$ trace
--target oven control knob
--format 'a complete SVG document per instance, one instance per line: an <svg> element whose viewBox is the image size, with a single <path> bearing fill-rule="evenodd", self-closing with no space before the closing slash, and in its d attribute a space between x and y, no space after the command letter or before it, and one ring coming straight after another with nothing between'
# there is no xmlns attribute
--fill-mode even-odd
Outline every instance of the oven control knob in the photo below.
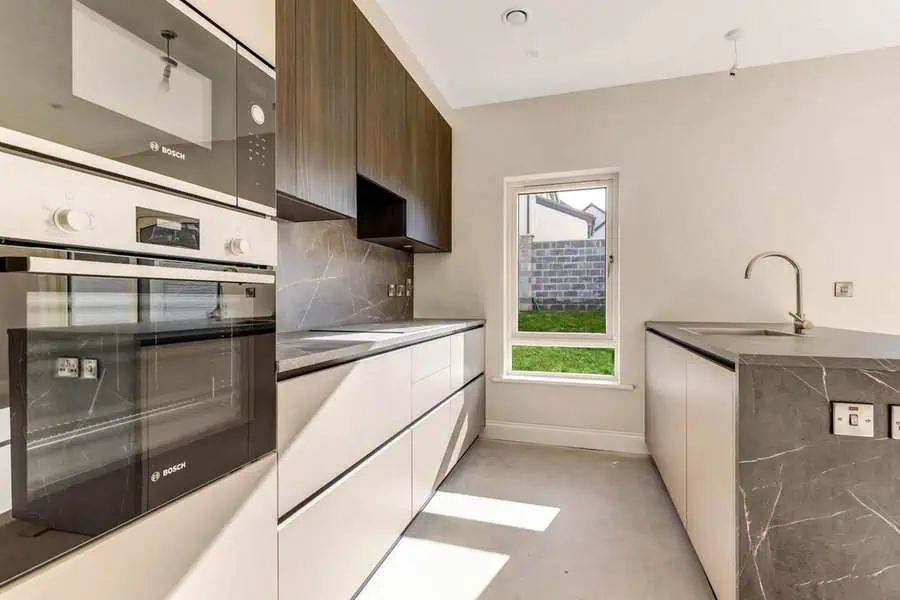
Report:
<svg viewBox="0 0 900 600"><path fill-rule="evenodd" d="M228 244L228 249L230 253L234 255L239 256L245 255L250 252L250 243L248 240L240 238L236 238L231 240Z"/></svg>
<svg viewBox="0 0 900 600"><path fill-rule="evenodd" d="M263 108L257 104L253 104L250 110L250 114L253 121L258 125L264 125L266 120L266 116L265 112Z"/></svg>
<svg viewBox="0 0 900 600"><path fill-rule="evenodd" d="M92 220L90 214L74 209L65 208L56 210L53 216L54 222L60 230L71 233L76 233L86 231L92 228Z"/></svg>

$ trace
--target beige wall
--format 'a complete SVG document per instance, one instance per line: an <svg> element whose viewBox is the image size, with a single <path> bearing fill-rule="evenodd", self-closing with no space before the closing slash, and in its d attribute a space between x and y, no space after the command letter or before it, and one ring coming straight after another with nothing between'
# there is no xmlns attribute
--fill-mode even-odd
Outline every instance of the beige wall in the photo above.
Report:
<svg viewBox="0 0 900 600"><path fill-rule="evenodd" d="M750 320L785 321L793 303L793 277L786 264L762 264L749 282L741 277L747 260L758 251L779 249L794 255L805 269L807 312L820 325L900 332L900 84L894 74L900 66L900 48L841 57L746 70L733 80L724 73L461 110L454 115L454 251L451 255L416 256L416 316L485 316L487 320L487 368L491 378L502 373L503 177L609 167L620 168L620 260L622 311L621 342L623 382L638 386L633 392L489 382L488 415L489 420L632 433L643 431L644 356L642 322L653 319ZM856 298L833 299L832 281L855 280Z"/></svg>

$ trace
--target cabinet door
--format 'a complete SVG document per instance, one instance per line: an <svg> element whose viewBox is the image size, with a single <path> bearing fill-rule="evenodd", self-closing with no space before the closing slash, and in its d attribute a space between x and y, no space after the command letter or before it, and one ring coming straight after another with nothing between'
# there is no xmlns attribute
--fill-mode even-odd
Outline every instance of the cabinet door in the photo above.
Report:
<svg viewBox="0 0 900 600"><path fill-rule="evenodd" d="M683 523L688 524L687 506L686 419L685 375L687 351L655 334L648 332L646 336L646 440L652 456L667 488L670 496Z"/></svg>
<svg viewBox="0 0 900 600"><path fill-rule="evenodd" d="M406 81L407 74L404 68L365 17L359 14L357 29L357 156L357 170L359 174L402 197L407 197L409 150L407 132Z"/></svg>
<svg viewBox="0 0 900 600"><path fill-rule="evenodd" d="M736 548L737 542L735 528L737 522L736 507L736 393L734 372L696 355L683 351L686 357L687 434L687 530L716 595L719 600L736 600L737 594Z"/></svg>
<svg viewBox="0 0 900 600"><path fill-rule="evenodd" d="M350 599L401 535L411 519L411 433L407 431L322 493L280 525L278 535L278 565L279 597L283 600L341 600Z"/></svg>
<svg viewBox="0 0 900 600"><path fill-rule="evenodd" d="M442 479L453 469L460 459L483 431L486 422L485 384L484 375L468 384L465 388L451 398L451 450L450 459L446 466L446 472L442 474Z"/></svg>
<svg viewBox="0 0 900 600"><path fill-rule="evenodd" d="M436 158L437 164L436 189L436 207L437 239L436 246L442 250L448 252L452 251L452 130L450 126L436 110L437 125L436 130L436 141L437 147Z"/></svg>
<svg viewBox="0 0 900 600"><path fill-rule="evenodd" d="M277 89L276 184L280 192L302 202L306 210L297 209L297 217L286 213L287 218L302 220L356 216L356 28L358 11L352 0L278 0L277 39L278 72ZM286 212L285 203L279 202L279 211Z"/></svg>
<svg viewBox="0 0 900 600"><path fill-rule="evenodd" d="M413 458L412 505L413 514L419 512L440 484L449 463L452 449L450 442L452 430L451 416L452 412L452 402L448 400L416 424L412 429L412 454Z"/></svg>
<svg viewBox="0 0 900 600"><path fill-rule="evenodd" d="M407 426L411 420L411 349L407 348L279 382L278 388L279 515L285 514Z"/></svg>
<svg viewBox="0 0 900 600"><path fill-rule="evenodd" d="M277 600L277 482L274 453L114 532L4 588L3 600L56 600L63 598L101 600L246 600Z"/></svg>
<svg viewBox="0 0 900 600"><path fill-rule="evenodd" d="M409 131L410 163L410 186L407 201L407 235L411 238L429 245L436 245L438 241L437 186L437 121L436 112L427 97L411 77L407 77L407 100Z"/></svg>

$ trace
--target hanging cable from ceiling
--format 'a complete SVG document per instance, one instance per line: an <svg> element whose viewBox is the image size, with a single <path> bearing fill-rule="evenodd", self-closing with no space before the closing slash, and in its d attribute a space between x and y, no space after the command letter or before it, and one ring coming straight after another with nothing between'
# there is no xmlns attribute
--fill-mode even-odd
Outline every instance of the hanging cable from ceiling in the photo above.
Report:
<svg viewBox="0 0 900 600"><path fill-rule="evenodd" d="M739 63L739 42L743 36L743 30L738 28L728 31L725 35L725 40L731 43L733 47L733 64L728 74L732 77L736 77L740 66Z"/></svg>

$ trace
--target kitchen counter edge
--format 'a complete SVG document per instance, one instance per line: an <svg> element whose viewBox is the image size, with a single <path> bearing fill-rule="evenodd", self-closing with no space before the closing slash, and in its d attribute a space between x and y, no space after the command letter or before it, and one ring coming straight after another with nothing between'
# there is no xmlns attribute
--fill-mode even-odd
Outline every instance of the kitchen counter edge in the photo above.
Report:
<svg viewBox="0 0 900 600"><path fill-rule="evenodd" d="M737 365L755 365L764 366L900 370L900 336L896 335L832 328L816 328L810 337L791 340L780 338L773 340L757 341L696 334L684 330L694 327L710 326L789 329L787 325L783 326L763 323L712 323L647 321L645 329L734 371ZM789 344L779 345L778 339Z"/></svg>
<svg viewBox="0 0 900 600"><path fill-rule="evenodd" d="M372 342L364 342L343 348L301 355L296 357L281 357L277 362L277 380L282 381L340 365L358 361L363 359L464 332L485 327L485 320L477 319L468 319L449 324L444 324L404 334L400 334L387 340ZM298 332L297 337L301 337L309 332Z"/></svg>

